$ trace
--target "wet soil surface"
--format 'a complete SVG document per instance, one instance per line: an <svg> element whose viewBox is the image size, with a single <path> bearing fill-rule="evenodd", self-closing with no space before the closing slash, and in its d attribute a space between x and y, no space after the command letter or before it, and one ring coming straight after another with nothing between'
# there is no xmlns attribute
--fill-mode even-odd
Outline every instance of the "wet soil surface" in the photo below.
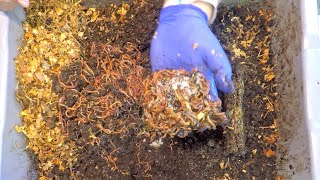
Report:
<svg viewBox="0 0 320 180"><path fill-rule="evenodd" d="M213 26L213 31L221 42L231 60L236 77L240 75L244 82L243 108L245 143L244 153L238 153L230 152L227 147L229 140L227 135L232 133L232 129L219 127L215 130L208 130L202 133L193 133L185 138L165 139L162 145L156 149L150 146L148 135L144 130L143 117L141 82L150 73L149 56L149 46L151 37L157 25L157 20L163 1L144 1L145 4L130 2L130 9L125 16L127 20L122 22L100 21L90 24L85 33L87 39L80 42L83 50L82 58L65 68L56 79L54 91L60 93L60 102L59 109L65 125L65 131L70 139L75 142L79 150L78 162L64 171L55 168L52 174L53 179L88 179L92 180L105 179L232 179L274 179L276 175L275 159L276 137L274 130L276 114L267 104L276 100L273 78L268 76L269 71L265 73L272 65L269 61L262 63L258 60L262 58L260 43L270 41L269 28L273 23L266 18L266 12L258 10L264 5L246 6L220 7L217 19ZM97 11L101 12L99 17L109 17L112 11L111 7L98 7ZM246 33L251 29L255 34L249 45L244 46L240 39L246 39ZM239 33L239 24L243 25L243 34ZM254 21L247 17L255 17Z"/></svg>

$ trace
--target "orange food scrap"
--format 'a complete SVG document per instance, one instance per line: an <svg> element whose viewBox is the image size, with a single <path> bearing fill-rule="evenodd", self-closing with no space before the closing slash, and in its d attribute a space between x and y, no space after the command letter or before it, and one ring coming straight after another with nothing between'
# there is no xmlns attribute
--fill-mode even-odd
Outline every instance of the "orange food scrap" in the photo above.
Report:
<svg viewBox="0 0 320 180"><path fill-rule="evenodd" d="M264 152L264 153L266 157L272 157L276 156L276 155L275 151L274 151L270 149L269 149Z"/></svg>
<svg viewBox="0 0 320 180"><path fill-rule="evenodd" d="M276 176L275 180L285 180L287 179L283 176Z"/></svg>
<svg viewBox="0 0 320 180"><path fill-rule="evenodd" d="M264 76L264 80L268 81L269 82L273 80L276 76L275 76L274 72L270 72L268 73Z"/></svg>
<svg viewBox="0 0 320 180"><path fill-rule="evenodd" d="M266 137L265 138L268 144L275 144L277 141L279 137L280 136L276 133L271 134L270 136Z"/></svg>
<svg viewBox="0 0 320 180"><path fill-rule="evenodd" d="M267 49L263 50L263 54L261 56L260 63L264 64L268 62L269 56L269 51L270 51L268 47Z"/></svg>

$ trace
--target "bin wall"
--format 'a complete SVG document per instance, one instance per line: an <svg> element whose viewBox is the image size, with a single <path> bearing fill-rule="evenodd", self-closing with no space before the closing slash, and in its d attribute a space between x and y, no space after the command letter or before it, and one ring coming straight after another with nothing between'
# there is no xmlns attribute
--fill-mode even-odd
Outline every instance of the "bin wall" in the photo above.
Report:
<svg viewBox="0 0 320 180"><path fill-rule="evenodd" d="M315 111L308 100L313 99L312 93L320 89L310 88L309 79L315 77L316 69L312 66L316 60L305 62L306 58L315 58L320 56L310 55L306 56L302 48L302 44L307 40L304 39L305 33L302 25L307 16L300 15L306 13L305 6L300 6L300 1L296 0L278 1L274 0L275 27L272 42L273 61L277 64L276 68L277 74L277 88L280 95L280 114L278 121L280 124L280 133L277 166L280 175L288 177L287 179L311 179L310 164L310 157L316 159L318 156L309 156L309 148L314 149L311 153L316 154L315 141L309 140L312 122L319 119L320 115L310 116ZM26 139L22 134L15 132L14 126L21 123L19 117L20 107L16 100L15 95L16 82L15 75L14 62L13 58L16 56L18 47L18 40L22 34L20 21L23 17L22 9L18 8L14 11L5 13L0 11L0 109L0 175L1 179L34 179L35 175L31 169L30 159L24 150ZM230 4L238 2L245 3L252 3L256 1L252 0L225 0L224 3ZM308 3L316 2L316 0L310 0ZM313 71L308 70L313 67Z"/></svg>
<svg viewBox="0 0 320 180"><path fill-rule="evenodd" d="M288 0L286 1L273 1L274 5L275 27L273 31L272 46L272 52L274 56L273 60L276 65L277 85L277 92L279 92L280 98L280 111L278 119L280 136L278 149L277 164L279 175L283 175L289 179L310 179L310 165L309 140L307 122L304 115L305 115L303 89L303 55L302 50L303 36L300 0Z"/></svg>
<svg viewBox="0 0 320 180"><path fill-rule="evenodd" d="M23 17L23 9L18 7L15 11L9 12L0 12L0 65L0 137L0 180L10 180L14 179L16 180L29 179L31 176L29 169L30 169L30 160L28 154L25 150L26 144L26 137L20 133L17 133L14 128L15 125L21 124L21 121L19 117L20 111L20 106L15 97L15 90L17 83L15 74L14 59L18 52L18 46L19 40L22 34L21 21Z"/></svg>

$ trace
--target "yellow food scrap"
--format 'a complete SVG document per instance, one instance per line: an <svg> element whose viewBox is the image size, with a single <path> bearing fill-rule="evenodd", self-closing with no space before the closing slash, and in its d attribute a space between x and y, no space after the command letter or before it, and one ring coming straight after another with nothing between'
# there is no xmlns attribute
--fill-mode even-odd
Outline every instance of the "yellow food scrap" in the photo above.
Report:
<svg viewBox="0 0 320 180"><path fill-rule="evenodd" d="M20 126L16 126L16 130L26 135L28 139L27 149L32 150L39 161L38 165L39 171L39 179L48 179L50 173L53 167L57 167L61 170L68 168L77 160L76 148L75 144L67 139L64 130L64 124L58 119L53 118L59 116L57 107L58 101L58 95L52 91L53 83L51 79L52 75L60 71L60 68L69 63L80 54L80 48L79 44L75 38L78 34L78 29L82 28L82 32L85 25L77 20L81 17L83 12L80 6L69 0L62 2L50 0L45 3L41 3L34 1L30 1L30 8L27 9L27 18L23 25L24 33L20 49L20 53L15 60L16 70L16 74L18 82L17 93L16 95L22 107L20 114L23 124ZM47 121L52 121L53 126L49 126Z"/></svg>
<svg viewBox="0 0 320 180"><path fill-rule="evenodd" d="M58 8L55 9L57 10L55 10L58 16L62 15L63 11L59 6Z"/></svg>
<svg viewBox="0 0 320 180"><path fill-rule="evenodd" d="M95 22L97 19L99 15L100 14L96 11L93 11L90 21L91 22Z"/></svg>
<svg viewBox="0 0 320 180"><path fill-rule="evenodd" d="M193 49L197 49L198 47L198 43L194 43L193 45Z"/></svg>
<svg viewBox="0 0 320 180"><path fill-rule="evenodd" d="M63 32L59 37L60 42L61 41L64 41L66 38L66 36Z"/></svg>
<svg viewBox="0 0 320 180"><path fill-rule="evenodd" d="M275 72L271 72L267 73L264 77L264 81L265 80L269 82L273 80L276 76L274 73Z"/></svg>
<svg viewBox="0 0 320 180"><path fill-rule="evenodd" d="M121 16L125 16L130 8L130 5L128 4L122 4L122 6L117 10L117 14L119 14Z"/></svg>
<svg viewBox="0 0 320 180"><path fill-rule="evenodd" d="M225 169L225 162L223 160L219 165L221 169Z"/></svg>
<svg viewBox="0 0 320 180"><path fill-rule="evenodd" d="M262 54L260 58L260 63L263 64L267 63L269 59L269 48L265 49L264 49Z"/></svg>
<svg viewBox="0 0 320 180"><path fill-rule="evenodd" d="M85 32L78 32L78 36L81 37L83 37L84 33Z"/></svg>
<svg viewBox="0 0 320 180"><path fill-rule="evenodd" d="M236 44L233 44L232 46L232 50L235 55L236 58L245 57L246 58L247 57L246 53L239 48L238 48Z"/></svg>
<svg viewBox="0 0 320 180"><path fill-rule="evenodd" d="M252 19L254 17L252 15L248 15L245 20L246 21L248 21Z"/></svg>
<svg viewBox="0 0 320 180"><path fill-rule="evenodd" d="M123 4L119 7L115 6L117 5L113 5L110 7L114 8L114 12L111 13L110 20L115 23L123 23L127 21L126 18L127 13L130 9L130 5L125 3Z"/></svg>

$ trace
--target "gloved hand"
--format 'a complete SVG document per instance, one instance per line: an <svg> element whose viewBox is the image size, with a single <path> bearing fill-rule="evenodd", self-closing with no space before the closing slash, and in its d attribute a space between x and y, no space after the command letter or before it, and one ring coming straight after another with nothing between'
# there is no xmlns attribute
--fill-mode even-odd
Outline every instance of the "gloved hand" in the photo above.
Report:
<svg viewBox="0 0 320 180"><path fill-rule="evenodd" d="M225 93L231 93L235 90L232 81L232 72L231 65L225 53L218 40L209 28L208 25L207 15L199 8L189 4L187 5L181 5L169 6L162 9L160 13L159 24L151 42L151 63L152 71L155 71L165 69L183 69L187 71L197 68L205 77L210 84L210 96L213 101L219 100L218 96L217 89Z"/></svg>

